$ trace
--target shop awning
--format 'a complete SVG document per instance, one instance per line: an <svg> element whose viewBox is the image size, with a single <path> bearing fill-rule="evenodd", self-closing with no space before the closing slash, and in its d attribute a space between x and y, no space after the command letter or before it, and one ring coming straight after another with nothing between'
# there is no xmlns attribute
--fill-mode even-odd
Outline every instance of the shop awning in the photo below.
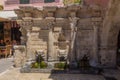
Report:
<svg viewBox="0 0 120 80"><path fill-rule="evenodd" d="M2 18L11 20L17 18L17 16L14 11L0 11L0 17Z"/></svg>

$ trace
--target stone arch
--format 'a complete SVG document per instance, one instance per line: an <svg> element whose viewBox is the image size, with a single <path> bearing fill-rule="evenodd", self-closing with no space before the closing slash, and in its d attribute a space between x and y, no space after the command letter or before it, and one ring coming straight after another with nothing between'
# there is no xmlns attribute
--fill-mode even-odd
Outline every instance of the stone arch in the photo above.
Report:
<svg viewBox="0 0 120 80"><path fill-rule="evenodd" d="M120 28L119 25L112 25L109 30L108 35L107 42L107 46L116 47L117 47L117 41L118 43L117 39L119 32Z"/></svg>
<svg viewBox="0 0 120 80"><path fill-rule="evenodd" d="M119 40L118 42L118 37L120 29L120 25L116 23L116 25L112 25L109 31L107 41L108 54L106 54L106 57L108 60L109 61L113 60L114 62L115 63L116 63L117 57L117 52L118 48L117 50L118 46L118 44Z"/></svg>
<svg viewBox="0 0 120 80"><path fill-rule="evenodd" d="M112 66L112 65L116 65L116 60L117 60L117 45L118 45L118 35L119 35L119 31L120 31L120 25L111 25L111 27L109 27L109 29L108 29L109 31L108 31L108 36L106 36L107 37L105 42L106 42L104 46L105 49L105 53L101 55L101 62L103 64L111 65ZM105 36L104 37L105 37Z"/></svg>
<svg viewBox="0 0 120 80"><path fill-rule="evenodd" d="M101 55L100 60L101 64L106 65L107 65L111 66L116 65L116 54L117 50L118 36L120 28L119 25L115 25L115 23L109 23L109 26L105 26L107 27L103 30L104 32L105 33L100 36L102 36L101 40L101 44L100 48L101 46L100 53L100 57Z"/></svg>
<svg viewBox="0 0 120 80"><path fill-rule="evenodd" d="M120 1L118 0L111 0L109 4L108 11L106 12L106 16L103 22L102 32L101 37L101 46L100 46L101 48L99 54L100 52L101 58L101 63L104 64L108 65L109 66L115 66L116 64L116 52L117 48L118 36L120 28L120 23L119 25L120 20L119 13L120 15L120 10L119 5L120 7Z"/></svg>

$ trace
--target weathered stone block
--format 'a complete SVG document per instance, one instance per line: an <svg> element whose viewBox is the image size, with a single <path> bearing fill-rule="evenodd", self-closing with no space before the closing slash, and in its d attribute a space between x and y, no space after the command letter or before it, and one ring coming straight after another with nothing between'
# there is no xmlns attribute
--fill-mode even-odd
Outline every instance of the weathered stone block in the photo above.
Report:
<svg viewBox="0 0 120 80"><path fill-rule="evenodd" d="M94 22L101 21L103 20L102 17L94 17L96 18L92 18L90 19Z"/></svg>
<svg viewBox="0 0 120 80"><path fill-rule="evenodd" d="M61 7L57 9L55 13L55 17L58 18L67 18L68 16L68 11L65 9L67 8Z"/></svg>
<svg viewBox="0 0 120 80"><path fill-rule="evenodd" d="M71 12L73 11L69 12L69 16L72 17L76 17L76 12Z"/></svg>
<svg viewBox="0 0 120 80"><path fill-rule="evenodd" d="M80 6L78 5L69 5L71 6L67 6L67 10L75 12L80 9Z"/></svg>
<svg viewBox="0 0 120 80"><path fill-rule="evenodd" d="M44 6L43 9L48 12L55 12L57 8L57 6L50 6L52 7L48 6Z"/></svg>
<svg viewBox="0 0 120 80"><path fill-rule="evenodd" d="M22 17L23 21L32 21L32 17L23 17L23 19Z"/></svg>
<svg viewBox="0 0 120 80"><path fill-rule="evenodd" d="M47 15L49 17L54 17L54 13L52 12L48 12Z"/></svg>
<svg viewBox="0 0 120 80"><path fill-rule="evenodd" d="M20 6L19 8L24 11L33 11L34 7L30 6Z"/></svg>
<svg viewBox="0 0 120 80"><path fill-rule="evenodd" d="M32 27L32 31L34 31L37 32L35 31L39 32L40 31L40 27ZM32 36L34 34L33 32Z"/></svg>

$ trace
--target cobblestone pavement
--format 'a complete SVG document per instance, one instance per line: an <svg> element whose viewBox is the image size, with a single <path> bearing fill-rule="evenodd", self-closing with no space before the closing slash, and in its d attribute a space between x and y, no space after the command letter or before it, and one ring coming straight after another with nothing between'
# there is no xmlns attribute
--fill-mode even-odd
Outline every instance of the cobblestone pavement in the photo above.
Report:
<svg viewBox="0 0 120 80"><path fill-rule="evenodd" d="M0 59L0 73L1 73L7 70L7 69L11 68L11 67L13 64L12 60L13 62L13 58L2 58L4 59Z"/></svg>
<svg viewBox="0 0 120 80"><path fill-rule="evenodd" d="M11 69L5 73L1 75L0 76L0 80L105 80L103 76L99 75L95 75L81 74L56 74L42 73L20 73L18 68L14 68L12 69Z"/></svg>

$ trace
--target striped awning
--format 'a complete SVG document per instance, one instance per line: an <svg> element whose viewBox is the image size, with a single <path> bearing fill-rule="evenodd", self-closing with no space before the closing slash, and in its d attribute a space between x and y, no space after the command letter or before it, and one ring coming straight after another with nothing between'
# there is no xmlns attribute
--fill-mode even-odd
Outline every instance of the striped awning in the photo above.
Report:
<svg viewBox="0 0 120 80"><path fill-rule="evenodd" d="M0 11L0 21L10 21L12 23L10 23L12 28L14 28L21 27L17 24L16 20L17 18L17 16L14 11Z"/></svg>
<svg viewBox="0 0 120 80"><path fill-rule="evenodd" d="M17 18L17 13L16 15L14 11L0 11L0 17L3 18L11 20Z"/></svg>

